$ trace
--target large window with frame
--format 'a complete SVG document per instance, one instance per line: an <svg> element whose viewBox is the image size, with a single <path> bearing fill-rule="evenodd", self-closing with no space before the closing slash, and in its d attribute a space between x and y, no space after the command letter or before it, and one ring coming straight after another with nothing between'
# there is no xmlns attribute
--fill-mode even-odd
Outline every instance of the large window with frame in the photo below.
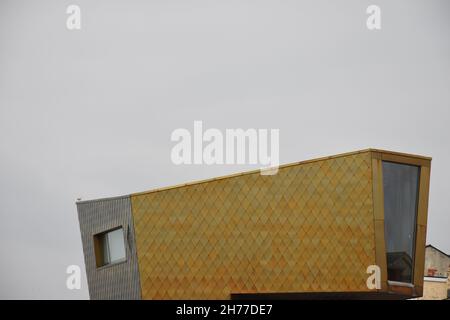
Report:
<svg viewBox="0 0 450 320"><path fill-rule="evenodd" d="M388 280L393 281L407 283L412 283L413 279L415 239L418 199L418 194L420 171L420 167L412 165L383 161L383 182L384 198L385 232L385 239L387 255L387 264Z"/></svg>
<svg viewBox="0 0 450 320"><path fill-rule="evenodd" d="M126 260L126 254L123 229L122 227L114 229L94 235L94 242L96 261L97 267L103 266L120 262Z"/></svg>

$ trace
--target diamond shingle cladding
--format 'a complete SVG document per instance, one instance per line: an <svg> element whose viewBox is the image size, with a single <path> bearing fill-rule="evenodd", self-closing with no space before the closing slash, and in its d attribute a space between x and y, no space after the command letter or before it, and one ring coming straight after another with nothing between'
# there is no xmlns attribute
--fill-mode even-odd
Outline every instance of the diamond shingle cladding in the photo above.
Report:
<svg viewBox="0 0 450 320"><path fill-rule="evenodd" d="M372 196L372 173L370 152L360 153L285 166L275 176L263 176L257 173L251 173L131 196L142 295L143 299L228 299L231 293L303 292L318 291L325 292L366 291L366 267L375 263L374 222Z"/></svg>

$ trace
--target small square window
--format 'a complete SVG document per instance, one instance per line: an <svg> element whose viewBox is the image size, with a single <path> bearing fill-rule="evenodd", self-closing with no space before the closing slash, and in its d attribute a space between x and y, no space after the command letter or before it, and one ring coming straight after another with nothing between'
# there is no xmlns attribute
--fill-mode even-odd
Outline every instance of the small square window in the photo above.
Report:
<svg viewBox="0 0 450 320"><path fill-rule="evenodd" d="M124 238L123 227L118 228L94 235L94 246L96 259L96 263L97 267L99 267L119 262L126 260L126 255Z"/></svg>

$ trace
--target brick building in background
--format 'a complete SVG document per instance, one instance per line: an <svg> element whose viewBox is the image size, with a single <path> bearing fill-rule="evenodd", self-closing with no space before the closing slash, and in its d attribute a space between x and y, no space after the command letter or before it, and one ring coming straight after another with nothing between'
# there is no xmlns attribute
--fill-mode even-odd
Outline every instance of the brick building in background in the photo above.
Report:
<svg viewBox="0 0 450 320"><path fill-rule="evenodd" d="M441 300L450 298L450 256L432 245L427 245L425 251L424 290L422 299L427 300Z"/></svg>

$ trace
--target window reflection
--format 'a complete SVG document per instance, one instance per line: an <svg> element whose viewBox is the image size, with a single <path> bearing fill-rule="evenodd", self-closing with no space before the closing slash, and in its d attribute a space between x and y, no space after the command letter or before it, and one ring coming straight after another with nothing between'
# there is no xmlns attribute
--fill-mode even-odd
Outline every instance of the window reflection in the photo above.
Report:
<svg viewBox="0 0 450 320"><path fill-rule="evenodd" d="M385 216L385 233L387 257L388 280L401 282L412 283L414 256L415 231L417 210L418 187L420 168L415 166L383 161L384 212Z"/></svg>

